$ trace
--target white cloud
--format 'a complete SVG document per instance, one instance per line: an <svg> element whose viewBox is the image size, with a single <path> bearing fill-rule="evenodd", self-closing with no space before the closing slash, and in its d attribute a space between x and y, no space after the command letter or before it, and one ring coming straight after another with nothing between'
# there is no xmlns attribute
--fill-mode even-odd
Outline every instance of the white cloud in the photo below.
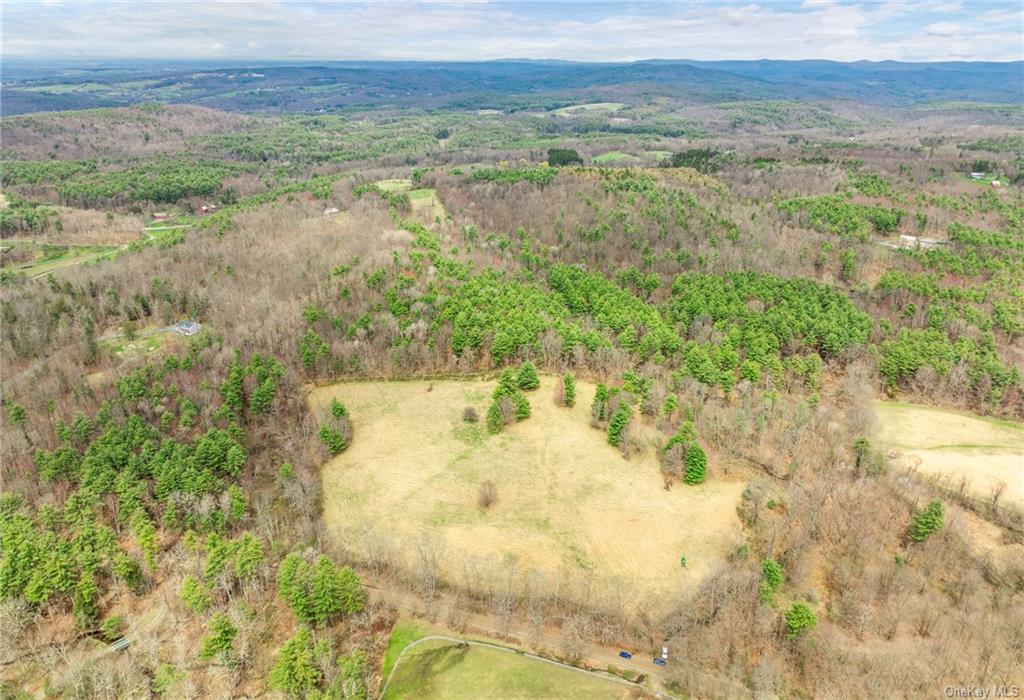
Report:
<svg viewBox="0 0 1024 700"><path fill-rule="evenodd" d="M364 4L266 1L133 3L114 0L55 4L4 3L3 54L7 57L203 58L215 50L218 56L266 60L271 58L477 60L514 57L609 61L650 58L737 59L761 58L859 60L1022 60L1021 28L1024 17L1019 3L989 2L964 5L958 2L889 2L852 4L830 0L806 0L800 10L771 4L667 4L636 8L626 3L606 2L572 16L572 6L521 3L372 1Z"/></svg>

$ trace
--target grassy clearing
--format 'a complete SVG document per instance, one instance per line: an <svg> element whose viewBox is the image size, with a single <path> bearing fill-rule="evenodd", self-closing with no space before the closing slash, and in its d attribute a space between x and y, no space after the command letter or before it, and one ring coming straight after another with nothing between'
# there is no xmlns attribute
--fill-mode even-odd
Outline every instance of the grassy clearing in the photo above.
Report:
<svg viewBox="0 0 1024 700"><path fill-rule="evenodd" d="M399 620L395 625L390 636L387 649L385 653L382 670L382 678L387 679L395 663L404 648L416 640L428 635L430 633L417 624L407 620Z"/></svg>
<svg viewBox="0 0 1024 700"><path fill-rule="evenodd" d="M528 699L559 698L566 700L611 700L638 696L639 690L610 681L512 653L433 639L412 649L402 658L384 697L390 700L466 700L480 698Z"/></svg>
<svg viewBox="0 0 1024 700"><path fill-rule="evenodd" d="M633 155L619 151L612 151L594 157L593 162L600 164L632 164L639 163L641 159Z"/></svg>
<svg viewBox="0 0 1024 700"><path fill-rule="evenodd" d="M4 244L10 248L5 252L2 270L7 274L34 277L58 271L74 265L108 259L116 255L119 250L118 246L64 246L22 241L5 240Z"/></svg>
<svg viewBox="0 0 1024 700"><path fill-rule="evenodd" d="M596 589L624 588L627 597L648 610L662 606L666 595L700 584L742 540L735 509L743 484L715 480L694 488L678 485L666 492L653 445L627 462L588 421L594 386L579 382L579 404L570 410L553 404L555 378L543 377L541 388L529 394L533 416L492 437L482 425L462 422L463 408L472 406L484 417L494 381L378 382L347 383L315 390L310 399L316 415L323 415L334 396L347 405L356 432L350 449L323 467L324 518L330 534L364 556L383 547L393 559L415 569L424 539L429 539L442 576L457 584L468 583L470 566L479 577L515 568L517 575L535 574L541 582L565 575L590 577ZM477 507L481 483L490 480L497 486L497 500L487 511ZM680 567L680 554L687 556L688 567Z"/></svg>
<svg viewBox="0 0 1024 700"><path fill-rule="evenodd" d="M673 155L671 151L663 150L650 150L644 152L646 156L654 159L660 162L669 158Z"/></svg>
<svg viewBox="0 0 1024 700"><path fill-rule="evenodd" d="M955 484L966 478L970 492L986 499L998 483L1006 484L1003 500L1024 507L1024 424L936 408L903 403L878 401L876 405L882 440L889 446L897 449L901 455L899 463L908 468L915 466L925 473L945 479Z"/></svg>
<svg viewBox="0 0 1024 700"><path fill-rule="evenodd" d="M627 107L626 103L604 102L597 103L589 103L564 107L554 110L550 113L560 116L572 116L604 113L608 114L613 113Z"/></svg>
<svg viewBox="0 0 1024 700"><path fill-rule="evenodd" d="M382 180L375 183L380 189L389 192L406 192L409 197L413 214L420 222L428 225L438 220L445 220L447 213L434 188L424 188L412 189L412 181L408 179L391 179L389 180Z"/></svg>

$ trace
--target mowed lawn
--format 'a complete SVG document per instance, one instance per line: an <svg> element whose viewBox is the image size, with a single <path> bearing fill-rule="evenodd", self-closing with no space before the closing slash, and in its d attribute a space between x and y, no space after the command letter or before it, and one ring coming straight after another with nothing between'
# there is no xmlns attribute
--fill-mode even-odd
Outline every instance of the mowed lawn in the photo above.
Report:
<svg viewBox="0 0 1024 700"><path fill-rule="evenodd" d="M554 404L555 377L543 377L540 389L528 393L533 416L492 437L482 423L495 382L478 380L345 383L315 390L310 400L316 414L323 416L332 397L346 404L355 430L349 449L323 466L323 515L330 535L359 555L384 554L414 570L436 560L443 577L458 585L514 575L531 578L533 585L554 587L569 574L587 577L598 591L617 591L629 602L650 611L660 608L674 592L695 587L743 541L735 508L744 484L712 480L700 486L677 485L665 490L654 446L628 460L606 442L605 432L591 428L589 407L596 387L579 381L577 405L572 410ZM480 487L484 481L494 482L498 498L487 511L477 506ZM461 419L465 407L475 408L482 422L468 425ZM688 566L681 567L680 556L686 555Z"/></svg>
<svg viewBox="0 0 1024 700"><path fill-rule="evenodd" d="M907 468L916 467L923 473L939 477L954 485L959 485L961 479L966 479L969 491L981 498L988 498L997 485L1006 484L1001 501L1024 507L1024 424L972 415L955 411L904 403L877 401L876 406L881 440L900 454L898 462Z"/></svg>
<svg viewBox="0 0 1024 700"><path fill-rule="evenodd" d="M509 652L439 640L430 640L411 648L400 658L384 696L385 700L475 700L485 698L544 700L549 699L580 700L619 700L644 696L641 690L608 680Z"/></svg>

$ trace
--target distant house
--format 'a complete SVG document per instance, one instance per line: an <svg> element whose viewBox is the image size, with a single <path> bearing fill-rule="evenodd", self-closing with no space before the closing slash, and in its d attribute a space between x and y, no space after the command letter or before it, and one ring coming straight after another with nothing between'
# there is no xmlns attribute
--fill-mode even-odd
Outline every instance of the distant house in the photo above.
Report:
<svg viewBox="0 0 1024 700"><path fill-rule="evenodd" d="M970 178L974 180L979 180L983 178L985 174L986 173L980 172L971 172L970 174Z"/></svg>
<svg viewBox="0 0 1024 700"><path fill-rule="evenodd" d="M183 320L174 325L173 330L174 332L184 336L192 336L197 334L201 331L202 327L199 322L188 320Z"/></svg>
<svg viewBox="0 0 1024 700"><path fill-rule="evenodd" d="M334 207L326 208L323 213L324 218L329 217L339 213L339 209Z"/></svg>
<svg viewBox="0 0 1024 700"><path fill-rule="evenodd" d="M156 221L165 220L171 217L169 214L165 212L153 212L152 215L153 220L158 220Z"/></svg>
<svg viewBox="0 0 1024 700"><path fill-rule="evenodd" d="M945 245L946 241L935 239L925 238L921 238L904 234L900 236L898 247L904 248L929 250Z"/></svg>
<svg viewBox="0 0 1024 700"><path fill-rule="evenodd" d="M992 180L991 185L992 187L996 188L1001 187L1001 182L998 180Z"/></svg>
<svg viewBox="0 0 1024 700"><path fill-rule="evenodd" d="M200 207L199 213L204 214L209 213L215 211L218 207L215 205L204 205Z"/></svg>

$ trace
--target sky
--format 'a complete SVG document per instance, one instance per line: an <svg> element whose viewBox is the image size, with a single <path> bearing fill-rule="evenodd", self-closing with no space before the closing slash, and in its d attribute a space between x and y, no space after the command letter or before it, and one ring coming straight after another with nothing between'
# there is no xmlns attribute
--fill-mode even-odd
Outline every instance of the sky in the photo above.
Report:
<svg viewBox="0 0 1024 700"><path fill-rule="evenodd" d="M0 8L1 57L62 60L89 59L398 60L482 60L517 58L620 62L648 59L801 59L937 61L955 60L1024 61L1024 1L890 0L882 2L848 2L841 0L715 2L547 2L378 0L373 2L295 2L283 0L235 0L173 1L5 0Z"/></svg>

